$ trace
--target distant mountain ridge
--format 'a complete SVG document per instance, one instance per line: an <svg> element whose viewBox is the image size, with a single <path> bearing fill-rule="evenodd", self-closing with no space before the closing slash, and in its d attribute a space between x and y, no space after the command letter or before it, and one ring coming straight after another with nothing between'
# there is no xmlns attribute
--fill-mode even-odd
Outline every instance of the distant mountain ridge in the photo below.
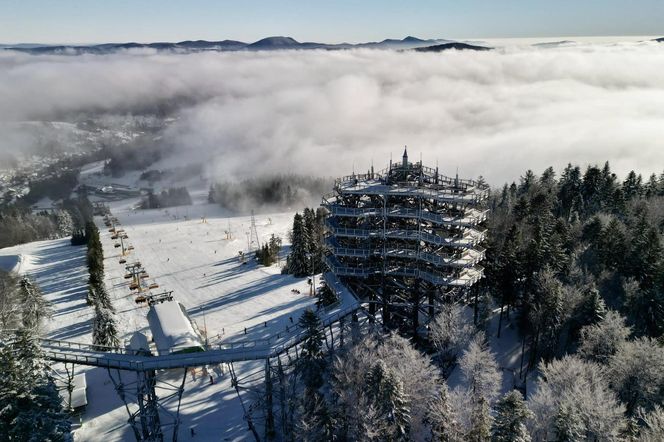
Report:
<svg viewBox="0 0 664 442"><path fill-rule="evenodd" d="M493 49L493 48L457 42L452 42L436 45L416 48L413 50L420 52L440 52L453 49L458 50L467 50L484 51Z"/></svg>
<svg viewBox="0 0 664 442"><path fill-rule="evenodd" d="M178 42L164 42L142 43L133 42L121 43L108 43L92 45L41 45L29 44L4 45L1 49L18 51L33 54L62 54L66 55L91 54L104 54L133 49L150 49L160 51L180 52L225 51L258 51L324 49L329 50L359 48L395 50L405 50L422 48L448 44L455 44L469 46L452 40L438 39L420 39L409 35L403 39L386 39L379 42L371 42L352 44L348 43L332 44L313 42L299 42L291 37L283 36L272 36L250 43L233 40L210 41L204 40L189 40Z"/></svg>

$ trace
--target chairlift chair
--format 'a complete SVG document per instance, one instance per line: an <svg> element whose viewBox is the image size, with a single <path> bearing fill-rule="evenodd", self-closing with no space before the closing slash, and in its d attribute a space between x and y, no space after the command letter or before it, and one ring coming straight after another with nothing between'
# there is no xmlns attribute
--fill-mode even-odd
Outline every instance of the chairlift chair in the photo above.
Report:
<svg viewBox="0 0 664 442"><path fill-rule="evenodd" d="M131 289L129 290L134 290L139 288L139 285L136 283L132 283L133 284L130 284L129 288Z"/></svg>
<svg viewBox="0 0 664 442"><path fill-rule="evenodd" d="M121 247L121 244L120 243L116 243L115 242L114 247L117 248Z"/></svg>
<svg viewBox="0 0 664 442"><path fill-rule="evenodd" d="M140 295L135 298L135 302L138 304L143 303L147 301L146 297L142 295Z"/></svg>
<svg viewBox="0 0 664 442"><path fill-rule="evenodd" d="M129 273L128 273L124 275L124 279L131 279L133 275Z"/></svg>
<svg viewBox="0 0 664 442"><path fill-rule="evenodd" d="M119 260L119 264L124 264L126 263L126 259L123 258Z"/></svg>
<svg viewBox="0 0 664 442"><path fill-rule="evenodd" d="M159 288L159 285L155 282L154 282L150 284L148 288L150 289L154 289Z"/></svg>

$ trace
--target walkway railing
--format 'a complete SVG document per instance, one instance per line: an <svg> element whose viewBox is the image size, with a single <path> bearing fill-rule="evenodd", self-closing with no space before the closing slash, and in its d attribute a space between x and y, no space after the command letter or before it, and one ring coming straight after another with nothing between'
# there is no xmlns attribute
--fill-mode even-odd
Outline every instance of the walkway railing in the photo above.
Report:
<svg viewBox="0 0 664 442"><path fill-rule="evenodd" d="M478 203L485 200L488 195L486 191L460 191L453 189L433 189L416 186L411 183L401 186L392 186L374 183L367 181L353 181L338 184L337 189L340 193L353 194L378 195L424 197L443 202Z"/></svg>
<svg viewBox="0 0 664 442"><path fill-rule="evenodd" d="M248 340L222 343L207 351L181 354L172 354L160 356L146 356L126 349L42 338L39 342L46 358L53 361L63 362L125 370L138 371L192 367L222 363L264 359L276 357L285 351L301 343L308 334L294 325L292 333L280 335L266 339ZM364 308L359 302L354 301L351 305L335 312L333 307L323 310L326 314L321 319L321 328L327 327ZM332 280L332 288L335 289L336 284Z"/></svg>
<svg viewBox="0 0 664 442"><path fill-rule="evenodd" d="M420 260L434 265L451 267L464 268L472 267L478 264L485 256L485 249L480 247L469 249L460 254L441 254L419 251L417 247L408 248L406 247L386 247L384 251L382 247L371 248L357 247L344 247L337 244L333 237L329 237L326 242L328 248L334 255L347 257L366 258L373 256L382 256L383 254L387 257Z"/></svg>
<svg viewBox="0 0 664 442"><path fill-rule="evenodd" d="M339 227L332 221L328 217L326 224L335 236L361 238L379 238L384 237L392 239L408 240L415 241L419 240L440 246L446 246L460 248L472 248L476 246L484 240L486 235L486 231L479 231L471 229L467 229L464 237L448 237L422 231L403 229L389 229L383 230L382 228L370 229L363 229Z"/></svg>
<svg viewBox="0 0 664 442"><path fill-rule="evenodd" d="M431 212L424 210L403 208L382 210L384 208L354 208L341 206L325 201L323 202L332 215L348 217L355 217L366 216L416 218L425 220L442 225L446 225L466 227L473 227L486 220L487 216L488 210L467 209L463 215L457 216L453 216Z"/></svg>
<svg viewBox="0 0 664 442"><path fill-rule="evenodd" d="M385 268L376 266L345 266L341 263L332 255L327 255L324 260L328 266L336 275L343 276L353 276L365 278L374 275L381 275L384 271L386 275L401 276L419 278L436 285L463 287L471 286L480 280L484 274L484 268L480 266L466 269L458 275L452 275L427 269L421 269L405 266L386 266Z"/></svg>

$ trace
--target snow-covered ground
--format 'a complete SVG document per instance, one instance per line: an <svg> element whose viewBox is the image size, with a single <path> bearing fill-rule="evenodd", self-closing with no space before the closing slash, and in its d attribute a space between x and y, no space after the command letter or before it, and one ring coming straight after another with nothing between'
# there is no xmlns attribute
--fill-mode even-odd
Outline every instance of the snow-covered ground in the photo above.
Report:
<svg viewBox="0 0 664 442"><path fill-rule="evenodd" d="M279 264L266 269L251 260L246 264L239 263L238 252L247 250L247 236L251 223L251 216L229 216L216 205L204 204L160 210L133 210L136 199L111 202L111 210L129 237L128 243L135 247L126 258L128 263L139 260L150 275L149 281L160 285L153 291L172 290L174 298L182 303L202 331L206 328L211 341L255 339L268 338L293 327L303 310L313 304L306 279L282 275ZM44 334L50 338L90 343L93 310L85 302L88 275L85 263L85 246L71 246L67 237L59 240L36 242L0 250L0 260L15 268L21 256L20 272L31 276L38 282L52 306L53 317L45 324ZM196 440L243 440L249 436L240 402L226 371L220 376L212 371L215 382L212 386L208 377L203 377L200 367L195 379L188 373L181 408L180 439L188 440L191 426L196 428ZM82 418L83 425L76 433L76 440L133 440L134 436L127 424L127 413L105 370L97 368L76 367L77 373L86 371L89 404ZM137 305L125 279L125 265L119 263L120 252L101 218L97 218L105 254L105 282L115 308L121 339L128 339L133 332L139 330L149 335L146 306ZM292 222L292 213L256 215L256 228L261 242L268 240L271 234L279 235L287 244L287 233ZM235 364L238 377L262 369L263 361ZM183 372L171 372L158 374L158 379L174 382ZM229 225L233 239L225 239ZM132 373L124 373L125 381L132 378ZM246 406L252 399L243 393ZM174 411L175 401L167 406Z"/></svg>
<svg viewBox="0 0 664 442"><path fill-rule="evenodd" d="M194 177L187 185L195 205L153 210L135 210L138 198L108 202L110 209L128 236L127 244L134 248L126 258L128 264L139 260L150 276L148 282L160 285L153 292L172 291L176 300L181 302L201 330L206 330L210 343L271 338L288 333L305 308L313 305L306 279L280 274L285 260L293 212L255 215L256 228L261 244L274 234L282 238L284 245L280 263L268 268L257 265L251 258L243 265L238 258L238 251L247 252L252 217L231 215L218 206L206 203L208 183ZM38 282L52 306L52 317L44 326L43 335L56 339L91 343L93 310L85 302L88 274L85 262L86 246L71 246L68 238L36 242L0 250L0 267L29 275ZM243 406L248 407L254 397L244 390L241 400L231 384L227 369L222 375L216 366L212 373L214 385L199 367L196 373L187 373L180 414L181 422L179 440L191 440L190 429L194 427L196 435L192 440L244 440L252 438L243 417ZM86 372L88 405L74 439L81 441L104 440L108 442L134 440L126 411L105 369L77 366L76 373ZM121 340L127 340L134 331L141 331L150 337L146 315L147 307L136 303L125 278L125 264L120 264L121 254L102 219L97 217L105 258L105 282L114 306ZM496 314L491 321L487 335L504 374L504 391L513 387L512 372L519 368L521 348L517 333L508 323L504 324L501 340L496 338L497 320ZM96 162L83 168L80 182L90 185L108 185L109 179L100 174L104 162ZM264 361L250 361L235 364L235 371L241 379L254 374L260 380ZM183 370L172 370L158 373L158 386L167 381L175 385L182 381ZM141 186L137 172L111 182L132 186ZM327 313L345 309L356 300L346 295L341 304ZM458 368L449 379L450 386L462 384ZM122 373L123 381L129 383L135 378L133 373ZM176 402L168 402L166 408L175 412ZM159 389L156 394L164 396L169 392Z"/></svg>
<svg viewBox="0 0 664 442"><path fill-rule="evenodd" d="M182 303L202 331L206 327L210 340L226 339L240 336L247 339L261 339L285 329L290 323L290 317L296 320L304 308L312 304L313 299L307 295L309 288L306 279L283 275L279 264L266 268L250 260L243 265L238 258L240 251L246 252L251 221L250 216L226 217L217 205L205 204L158 210L133 210L131 202L122 201L110 204L112 212L129 238L127 242L135 248L126 258L127 264L139 260L150 276L149 281L160 285L153 292L172 290L174 298ZM111 235L99 218L99 226L105 253L106 286L117 308L121 329L128 332L147 329L146 308L136 304L125 278L125 265L119 264L121 248L114 248L115 241L110 239ZM287 241L287 234L292 222L292 213L256 215L256 228L261 242L267 241L272 233ZM225 239L229 224L233 239ZM281 264L286 260L283 254Z"/></svg>

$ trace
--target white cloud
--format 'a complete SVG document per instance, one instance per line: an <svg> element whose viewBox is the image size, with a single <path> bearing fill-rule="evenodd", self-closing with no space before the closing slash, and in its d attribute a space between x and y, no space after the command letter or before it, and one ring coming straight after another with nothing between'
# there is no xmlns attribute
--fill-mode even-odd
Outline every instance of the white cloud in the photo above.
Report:
<svg viewBox="0 0 664 442"><path fill-rule="evenodd" d="M167 130L165 139L176 146L184 159L213 157L216 172L243 176L251 171L294 171L333 175L368 169L372 157L377 168L386 165L391 151L398 158L405 143L411 155L433 165L437 160L444 172L452 175L458 165L461 176L483 175L494 185L517 178L527 167L539 172L551 164L558 170L568 162L583 164L610 161L620 175L633 168L644 173L664 171L664 44L634 43L613 45L582 45L545 50L525 47L486 52L404 53L365 50L244 53L205 53L188 55L129 53L106 56L29 56L9 53L0 55L0 122L58 118L62 115L102 110L119 114L138 109L149 111L159 105L178 103L179 120Z"/></svg>

